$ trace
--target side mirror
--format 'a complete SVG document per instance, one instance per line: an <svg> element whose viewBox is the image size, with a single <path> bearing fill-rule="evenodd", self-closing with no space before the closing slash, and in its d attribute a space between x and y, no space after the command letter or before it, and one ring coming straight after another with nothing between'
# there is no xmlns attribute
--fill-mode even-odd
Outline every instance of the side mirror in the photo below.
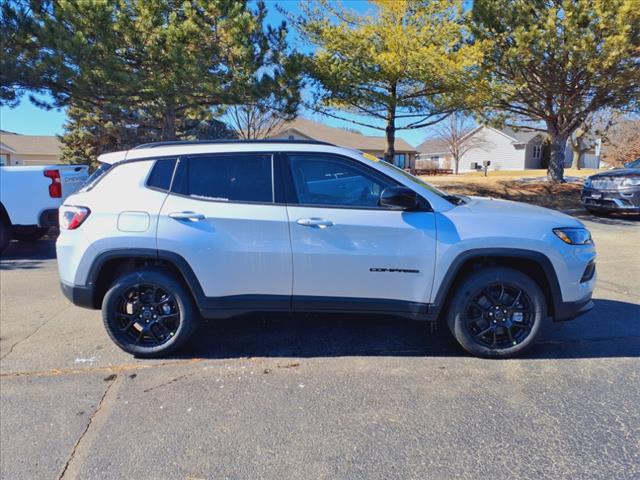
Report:
<svg viewBox="0 0 640 480"><path fill-rule="evenodd" d="M403 210L411 210L416 209L419 205L418 195L412 189L402 186L387 187L381 193L378 205L386 207L399 208Z"/></svg>

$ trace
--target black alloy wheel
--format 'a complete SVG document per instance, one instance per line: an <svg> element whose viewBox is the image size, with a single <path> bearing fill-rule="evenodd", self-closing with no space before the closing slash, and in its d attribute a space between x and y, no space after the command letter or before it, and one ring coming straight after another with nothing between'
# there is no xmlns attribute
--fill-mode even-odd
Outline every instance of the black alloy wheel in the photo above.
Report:
<svg viewBox="0 0 640 480"><path fill-rule="evenodd" d="M120 296L120 301L116 313L116 322L117 330L127 342L142 346L155 347L162 345L172 338L178 330L181 315L178 304L173 295L168 292L158 285L152 284L138 284L124 291Z"/></svg>
<svg viewBox="0 0 640 480"><path fill-rule="evenodd" d="M140 357L161 357L179 348L189 340L198 324L199 316L190 294L179 279L175 278L171 273L160 269L151 269L128 273L117 279L106 293L102 303L103 322L110 337L122 350Z"/></svg>
<svg viewBox="0 0 640 480"><path fill-rule="evenodd" d="M471 335L481 344L490 348L507 348L523 342L531 332L534 324L532 314L532 307L531 300L521 287L506 283L497 283L485 287L475 292L465 306L465 325Z"/></svg>
<svg viewBox="0 0 640 480"><path fill-rule="evenodd" d="M451 331L456 339L466 350L474 355L487 358L508 357L521 353L534 342L546 317L547 307L545 297L539 285L523 272L505 267L492 266L480 269L468 275L457 287L449 303L447 314L447 322Z"/></svg>

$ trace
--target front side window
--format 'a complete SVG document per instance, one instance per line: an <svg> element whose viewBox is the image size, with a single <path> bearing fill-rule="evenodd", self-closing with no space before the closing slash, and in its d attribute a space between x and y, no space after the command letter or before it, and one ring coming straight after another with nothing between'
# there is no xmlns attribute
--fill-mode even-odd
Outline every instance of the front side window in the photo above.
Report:
<svg viewBox="0 0 640 480"><path fill-rule="evenodd" d="M345 158L330 155L314 154L288 154L289 161L295 193L299 204L319 206L360 207L377 207L381 193L385 188L394 185L391 180L378 173Z"/></svg>
<svg viewBox="0 0 640 480"><path fill-rule="evenodd" d="M250 202L273 203L272 158L271 154L235 153L237 154L206 155L181 158L176 173L172 188L173 192L191 197L217 201L236 202Z"/></svg>

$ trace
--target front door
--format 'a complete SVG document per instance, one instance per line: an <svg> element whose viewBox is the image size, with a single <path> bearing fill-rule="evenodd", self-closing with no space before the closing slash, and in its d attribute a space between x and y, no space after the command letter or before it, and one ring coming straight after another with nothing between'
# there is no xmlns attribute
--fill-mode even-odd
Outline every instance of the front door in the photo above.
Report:
<svg viewBox="0 0 640 480"><path fill-rule="evenodd" d="M158 249L177 253L186 260L200 283L205 297L204 306L208 309L245 310L255 308L289 309L291 296L292 264L287 212L284 205L276 205L274 201L273 158L271 154L238 153L234 154L210 154L180 158L171 190L162 208L158 228Z"/></svg>
<svg viewBox="0 0 640 480"><path fill-rule="evenodd" d="M359 310L394 311L426 303L431 289L435 260L435 222L433 213L426 211L407 212L378 206L379 195L385 187L398 184L395 180L355 160L336 155L289 153L288 158L290 191L288 205L293 256L293 306L298 309Z"/></svg>

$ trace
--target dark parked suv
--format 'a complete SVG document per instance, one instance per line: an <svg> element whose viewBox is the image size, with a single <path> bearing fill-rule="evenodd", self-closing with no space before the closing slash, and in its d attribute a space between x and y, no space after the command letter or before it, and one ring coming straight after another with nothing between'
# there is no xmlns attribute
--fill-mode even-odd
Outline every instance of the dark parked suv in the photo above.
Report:
<svg viewBox="0 0 640 480"><path fill-rule="evenodd" d="M640 212L640 159L625 164L624 168L615 169L593 175L586 180L581 197L581 202L587 210L595 214L602 214L618 212Z"/></svg>

